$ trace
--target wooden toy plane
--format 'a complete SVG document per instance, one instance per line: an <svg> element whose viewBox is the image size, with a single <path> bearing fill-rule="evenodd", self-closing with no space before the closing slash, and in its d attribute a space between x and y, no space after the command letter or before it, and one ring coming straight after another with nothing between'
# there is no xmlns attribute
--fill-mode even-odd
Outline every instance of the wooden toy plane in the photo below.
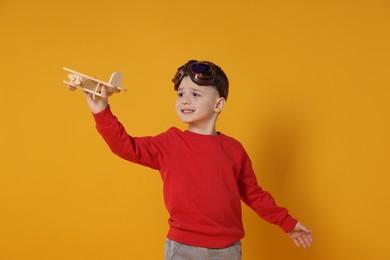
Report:
<svg viewBox="0 0 390 260"><path fill-rule="evenodd" d="M102 97L102 92L103 88L106 88L107 97L114 93L118 93L121 91L126 91L126 89L119 87L121 83L122 79L122 74L119 72L114 72L111 77L108 83L100 80L96 78L82 74L78 72L65 67L63 67L64 70L72 73L68 75L69 81L64 80L63 82L67 85L69 90L74 90L79 89L93 94L93 98Z"/></svg>

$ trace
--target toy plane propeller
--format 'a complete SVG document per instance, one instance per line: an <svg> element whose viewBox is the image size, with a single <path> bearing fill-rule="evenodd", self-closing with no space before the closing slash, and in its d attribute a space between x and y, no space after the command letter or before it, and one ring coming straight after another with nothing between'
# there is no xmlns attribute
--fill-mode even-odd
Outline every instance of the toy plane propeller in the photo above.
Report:
<svg viewBox="0 0 390 260"><path fill-rule="evenodd" d="M83 74L65 67L63 69L71 73L68 75L69 81L64 80L63 82L67 85L69 90L74 90L79 89L93 94L93 98L95 99L98 97L103 97L102 92L103 88L106 88L107 97L114 93L118 93L121 91L126 91L126 89L119 87L121 83L122 79L122 74L119 72L114 72L111 77L108 83L100 80L93 77L89 76Z"/></svg>

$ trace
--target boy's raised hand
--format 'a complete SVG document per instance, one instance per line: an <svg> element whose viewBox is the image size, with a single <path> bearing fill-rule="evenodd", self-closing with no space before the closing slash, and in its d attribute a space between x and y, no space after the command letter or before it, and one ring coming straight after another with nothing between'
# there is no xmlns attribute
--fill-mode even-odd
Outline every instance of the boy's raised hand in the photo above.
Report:
<svg viewBox="0 0 390 260"><path fill-rule="evenodd" d="M91 93L84 91L88 105L92 113L96 114L102 111L107 107L108 103L108 97L107 92L105 87L103 87L102 92L102 96L104 97L98 97L98 96L94 98L94 95Z"/></svg>
<svg viewBox="0 0 390 260"><path fill-rule="evenodd" d="M310 247L313 241L311 233L311 230L309 229L301 223L299 222L297 222L296 226L289 232L288 233L289 235L293 240L297 247L303 246L301 247L306 248Z"/></svg>

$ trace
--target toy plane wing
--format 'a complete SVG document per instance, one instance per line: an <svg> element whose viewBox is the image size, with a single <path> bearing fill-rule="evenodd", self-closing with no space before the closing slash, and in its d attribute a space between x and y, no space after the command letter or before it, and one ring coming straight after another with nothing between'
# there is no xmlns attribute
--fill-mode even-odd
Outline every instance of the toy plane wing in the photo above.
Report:
<svg viewBox="0 0 390 260"><path fill-rule="evenodd" d="M78 72L65 67L63 69L68 72L71 72L68 76L69 81L64 80L63 82L67 85L69 90L81 89L84 91L94 94L93 95L94 100L97 96L102 98L102 91L105 87L108 97L114 93L118 93L121 91L126 91L126 89L119 87L122 81L122 74L119 72L114 72L111 76L109 82L105 82L98 79Z"/></svg>

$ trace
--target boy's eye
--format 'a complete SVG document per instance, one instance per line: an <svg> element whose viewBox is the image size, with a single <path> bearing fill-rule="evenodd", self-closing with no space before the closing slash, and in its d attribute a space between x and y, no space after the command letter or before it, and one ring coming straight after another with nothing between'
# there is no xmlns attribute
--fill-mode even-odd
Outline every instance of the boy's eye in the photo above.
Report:
<svg viewBox="0 0 390 260"><path fill-rule="evenodd" d="M198 93L193 93L193 96L197 97L200 96Z"/></svg>
<svg viewBox="0 0 390 260"><path fill-rule="evenodd" d="M178 97L183 97L185 95L183 93L179 92L178 95Z"/></svg>

